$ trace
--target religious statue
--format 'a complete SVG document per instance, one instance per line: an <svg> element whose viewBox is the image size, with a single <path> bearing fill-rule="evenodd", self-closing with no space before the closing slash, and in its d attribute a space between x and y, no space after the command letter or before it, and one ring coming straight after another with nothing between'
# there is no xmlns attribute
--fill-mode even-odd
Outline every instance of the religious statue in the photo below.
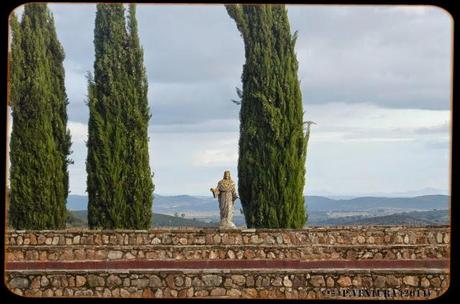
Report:
<svg viewBox="0 0 460 304"><path fill-rule="evenodd" d="M219 202L220 214L220 221L219 228L236 228L235 224L232 222L233 218L233 212L234 202L238 197L235 187L235 183L231 179L230 175L230 171L225 171L223 179L218 182L217 188L211 188L210 190L213 194L214 198L218 197Z"/></svg>

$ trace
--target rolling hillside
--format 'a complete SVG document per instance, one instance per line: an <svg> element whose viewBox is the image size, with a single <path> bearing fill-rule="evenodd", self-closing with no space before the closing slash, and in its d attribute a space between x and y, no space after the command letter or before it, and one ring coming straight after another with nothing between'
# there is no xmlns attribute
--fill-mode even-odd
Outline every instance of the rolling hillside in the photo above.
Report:
<svg viewBox="0 0 460 304"><path fill-rule="evenodd" d="M210 223L205 222L194 219L190 219L162 214L158 214L154 213L152 217L152 227L217 227L217 223L212 222ZM87 216L87 210L80 210L78 211L70 211L69 216L67 222L68 227L88 227Z"/></svg>
<svg viewBox="0 0 460 304"><path fill-rule="evenodd" d="M308 212L323 211L373 211L379 209L392 209L406 211L445 209L449 209L449 196L445 195L424 195L424 196L392 198L382 197L363 197L348 199L333 199L321 196L311 196L305 197ZM195 215L218 214L218 200L211 197L183 195L175 196L164 196L155 194L153 209L155 213L167 214L172 215L176 213L185 213L187 217ZM69 210L86 210L87 206L87 200L86 196L74 195L69 195L67 206ZM236 214L241 207L241 203L238 199L235 206Z"/></svg>
<svg viewBox="0 0 460 304"><path fill-rule="evenodd" d="M333 199L321 196L311 196L305 198L309 217L307 225L423 225L443 225L448 224L449 206L450 197L446 195L426 195L414 197L362 197L346 199ZM154 227L182 227L186 226L203 227L217 226L219 219L218 201L212 197L183 195L173 196L162 196L156 194L153 205L154 212L153 221ZM86 210L87 202L85 196L69 195L68 208L72 211L69 220L69 225L82 226L86 225ZM244 216L240 212L241 204L237 199L234 214L234 223L239 226L245 226ZM185 216L174 216L176 214Z"/></svg>
<svg viewBox="0 0 460 304"><path fill-rule="evenodd" d="M405 225L410 226L443 225L449 225L449 214L448 210L434 210L432 211L416 211L392 214L381 216L348 216L332 218L328 218L317 220L314 216L308 223L309 226L330 226L353 225Z"/></svg>

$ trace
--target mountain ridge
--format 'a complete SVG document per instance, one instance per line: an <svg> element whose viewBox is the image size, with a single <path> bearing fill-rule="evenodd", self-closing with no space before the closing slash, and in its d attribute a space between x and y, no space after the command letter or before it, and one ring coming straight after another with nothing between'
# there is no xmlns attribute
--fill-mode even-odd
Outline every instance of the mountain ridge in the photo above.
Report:
<svg viewBox="0 0 460 304"><path fill-rule="evenodd" d="M372 196L347 199L333 199L322 196L307 196L305 200L308 211L332 211L336 210L349 211L363 211L381 208L388 209L413 210L449 209L450 196L439 194L435 195L426 195L411 197L376 197ZM217 199L188 195L184 195L166 196L155 194L154 199L153 208L156 213L168 214L181 213L214 213L218 212L218 203ZM87 197L80 195L69 195L67 206L69 210L87 210ZM241 202L237 200L235 206L236 213L241 207Z"/></svg>

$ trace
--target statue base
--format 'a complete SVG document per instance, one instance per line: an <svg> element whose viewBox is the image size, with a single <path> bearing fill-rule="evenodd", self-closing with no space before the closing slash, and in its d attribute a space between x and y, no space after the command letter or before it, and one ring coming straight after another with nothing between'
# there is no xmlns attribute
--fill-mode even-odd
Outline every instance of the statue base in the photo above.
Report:
<svg viewBox="0 0 460 304"><path fill-rule="evenodd" d="M219 229L235 229L237 228L235 224L231 222L225 221L221 221L219 225Z"/></svg>

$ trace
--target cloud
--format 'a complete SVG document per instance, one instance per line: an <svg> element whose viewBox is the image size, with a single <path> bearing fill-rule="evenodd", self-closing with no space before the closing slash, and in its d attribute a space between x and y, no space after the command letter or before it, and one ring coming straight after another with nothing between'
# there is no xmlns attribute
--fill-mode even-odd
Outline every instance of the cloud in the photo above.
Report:
<svg viewBox="0 0 460 304"><path fill-rule="evenodd" d="M328 6L288 5L288 12L292 30L299 30L296 48L306 120L313 120L318 124L312 126L307 163L307 192L323 189L334 193L392 192L427 187L447 189L449 166L449 139L451 78L451 46L452 20L444 11L432 6ZM140 35L149 82L149 101L152 115L149 128L149 152L157 194L208 194L208 188L221 178L223 170L230 169L236 179L240 108L229 100L236 97L235 86L241 87L241 74L244 61L244 45L234 22L227 14L223 5L169 5L139 4L137 12ZM70 166L70 187L73 193L84 193L86 186L85 164L88 109L85 103L87 93L86 72L93 70L94 56L93 34L94 30L95 4L54 4L48 4L55 17L58 36L65 50L66 87L69 98L68 109L74 164Z"/></svg>
<svg viewBox="0 0 460 304"><path fill-rule="evenodd" d="M87 104L87 84L86 73L81 65L70 60L66 60L64 63L65 73L65 81L66 91L69 101L67 108L68 115L70 120L78 121L83 123L87 123L89 115L89 110Z"/></svg>
<svg viewBox="0 0 460 304"><path fill-rule="evenodd" d="M414 131L415 133L424 134L424 135L429 134L437 134L437 135L441 134L445 135L448 134L451 128L450 122L447 119L445 122L438 124L425 127L416 128Z"/></svg>
<svg viewBox="0 0 460 304"><path fill-rule="evenodd" d="M447 187L449 151L449 137L447 132L441 132L450 115L448 111L386 109L367 104L352 104L337 104L315 105L310 108L311 117L318 123L312 127L308 153L306 193L326 191L334 193L359 193L377 191L390 192L398 190L413 189L429 186L443 189ZM156 126L165 130L159 131L151 128L149 134L150 138L149 149L151 167L155 175L156 193L169 194L186 193L204 195L226 169L230 169L237 182L238 120L216 120L211 123L185 125L181 124ZM68 126L71 131L73 143L72 148L74 152L71 156L75 163L69 166L70 176L70 188L73 194L84 194L86 190L86 171L85 167L87 126L82 123L69 121ZM221 131L214 130L218 126L223 126ZM427 125L425 133L419 131Z"/></svg>
<svg viewBox="0 0 460 304"><path fill-rule="evenodd" d="M238 134L234 133L223 137L219 140L212 141L200 150L195 152L193 158L192 164L198 167L202 166L206 167L213 166L232 166L238 163Z"/></svg>
<svg viewBox="0 0 460 304"><path fill-rule="evenodd" d="M322 141L348 141L352 140L367 141L410 141L414 140L423 141L433 139L439 139L440 134L448 140L449 134L445 124L450 120L450 111L444 110L402 109L389 109L366 103L358 104L333 103L318 105L311 105L305 117L318 123L312 126L311 133L311 139ZM431 132L422 131L427 129Z"/></svg>
<svg viewBox="0 0 460 304"><path fill-rule="evenodd" d="M154 174L155 192L162 194L175 194L182 193L208 195L210 187L214 185L221 177L224 170L230 169L235 177L237 162L235 159L238 149L238 132L179 132L157 133L150 131L150 141L149 146L150 164Z"/></svg>
<svg viewBox="0 0 460 304"><path fill-rule="evenodd" d="M196 166L203 166L216 165L222 166L235 164L238 160L238 156L237 151L232 151L236 149L207 149L195 154L195 160L193 164Z"/></svg>
<svg viewBox="0 0 460 304"><path fill-rule="evenodd" d="M449 150L431 147L422 141L395 141L391 142L379 141L340 141L322 142L312 140L309 144L307 160L307 169L305 193L317 193L321 191L326 191L337 194L350 194L378 192L385 192L390 193L427 187L442 189L448 189L449 165Z"/></svg>
<svg viewBox="0 0 460 304"><path fill-rule="evenodd" d="M53 14L55 21L58 38L63 46L66 57L65 61L70 60L80 65L85 72L91 69L94 61L94 47L93 43L95 12L96 14L96 4L80 3L76 4L58 3L50 3L48 6Z"/></svg>
<svg viewBox="0 0 460 304"><path fill-rule="evenodd" d="M187 84L177 83L170 83L150 84L149 89L149 99L152 116L151 121L151 125L186 124L197 124L218 119L237 119L240 107L231 102L231 98L234 98L235 92L235 88L219 81L214 81L206 83L191 83Z"/></svg>
<svg viewBox="0 0 460 304"><path fill-rule="evenodd" d="M371 6L336 6L332 7L322 6L294 6L289 8L291 28L300 32L296 48L299 62L299 76L301 80L304 100L307 104L339 101L349 103L358 103L367 102L391 108L450 109L451 76L451 43L452 23L448 14L435 7L423 7L423 13L409 14L410 8L399 9Z"/></svg>
<svg viewBox="0 0 460 304"><path fill-rule="evenodd" d="M218 119L206 120L202 122L194 123L189 124L180 122L176 123L164 124L159 124L153 123L150 127L150 131L153 136L159 133L197 133L230 132L237 132L239 129L239 120L234 118L232 119Z"/></svg>
<svg viewBox="0 0 460 304"><path fill-rule="evenodd" d="M292 30L299 30L299 35L296 46L303 97L307 112L310 105L333 102L356 103L366 102L388 108L421 109L450 109L451 43L452 23L449 15L440 9L432 6L326 6L288 5L288 11ZM238 109L229 100L236 97L234 86L241 86L240 80L244 58L244 45L234 22L227 14L223 5L163 5L139 4L137 14L141 43L144 49L144 57L150 84L149 99L153 117L152 124L198 123L204 120L237 117ZM93 36L95 13L95 4L50 4L56 23L58 36L65 50L66 85L70 101L68 114L72 120L87 122L88 109L85 103L87 88L85 73L93 70L94 54Z"/></svg>
<svg viewBox="0 0 460 304"><path fill-rule="evenodd" d="M74 143L78 142L79 143L84 143L87 139L88 133L88 129L87 124L85 124L78 122L72 121L68 121L68 122L67 126L70 131L73 144Z"/></svg>
<svg viewBox="0 0 460 304"><path fill-rule="evenodd" d="M230 87L233 80L238 80L241 74L241 68L244 62L244 52L243 43L233 21L229 18L223 5L138 5L137 13L139 25L139 31L144 50L145 61L150 79L156 83L175 83L188 84L197 82L206 83L214 81L215 79L226 80Z"/></svg>
<svg viewBox="0 0 460 304"><path fill-rule="evenodd" d="M86 191L86 163L87 149L86 144L88 132L87 124L82 123L73 121L68 121L67 125L69 130L70 130L72 142L70 158L73 160L73 164L70 164L68 168L69 170L69 187L72 194L80 194L84 195Z"/></svg>
<svg viewBox="0 0 460 304"><path fill-rule="evenodd" d="M398 5L390 7L389 6L388 10L393 11L404 14L410 16L416 15L417 16L422 16L426 15L429 11L429 10L435 8L432 6L425 6L421 5L417 6L413 5ZM441 8L436 8L439 9Z"/></svg>

